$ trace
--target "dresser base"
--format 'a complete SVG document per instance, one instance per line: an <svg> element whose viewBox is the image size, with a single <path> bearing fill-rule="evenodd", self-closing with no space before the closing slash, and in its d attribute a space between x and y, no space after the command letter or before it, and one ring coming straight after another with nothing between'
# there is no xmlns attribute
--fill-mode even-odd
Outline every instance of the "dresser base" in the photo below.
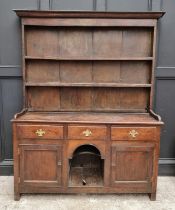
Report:
<svg viewBox="0 0 175 210"><path fill-rule="evenodd" d="M27 112L13 120L14 165L15 193L15 200L19 200L22 193L58 193L62 194L71 193L93 193L97 194L122 193L148 193L151 201L156 199L156 191L158 167L160 128L162 123L148 114L140 114L84 113L57 113L53 114L45 113L33 113Z"/></svg>

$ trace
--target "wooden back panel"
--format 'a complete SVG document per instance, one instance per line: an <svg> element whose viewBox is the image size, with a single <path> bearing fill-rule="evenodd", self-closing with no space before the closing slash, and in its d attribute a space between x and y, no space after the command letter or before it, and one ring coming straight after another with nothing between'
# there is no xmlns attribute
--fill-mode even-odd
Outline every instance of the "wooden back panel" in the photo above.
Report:
<svg viewBox="0 0 175 210"><path fill-rule="evenodd" d="M125 111L146 112L146 108L148 107L149 95L149 90L142 88L104 88L94 87L96 88L88 87L30 87L27 92L28 96L28 106L30 110L35 111L95 111Z"/></svg>
<svg viewBox="0 0 175 210"><path fill-rule="evenodd" d="M135 57L152 57L152 34L153 30L151 28L133 27L111 27L107 28L99 27L101 28L69 27L43 27L39 26L35 27L27 26L25 31L26 33L25 43L26 45L26 50L25 52L27 56L45 57L72 58L111 58L128 57L126 56Z"/></svg>
<svg viewBox="0 0 175 210"><path fill-rule="evenodd" d="M139 27L114 26L108 27L89 26L87 27L75 26L36 26L28 25L24 27L24 44L25 76L24 80L25 88L26 106L33 111L103 111L146 112L149 107L151 94L153 67L153 45L154 27Z"/></svg>

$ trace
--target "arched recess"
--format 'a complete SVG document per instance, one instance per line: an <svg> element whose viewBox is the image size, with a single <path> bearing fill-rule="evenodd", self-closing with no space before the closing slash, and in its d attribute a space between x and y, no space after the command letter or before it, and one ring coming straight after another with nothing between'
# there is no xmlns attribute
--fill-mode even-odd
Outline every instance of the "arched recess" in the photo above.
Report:
<svg viewBox="0 0 175 210"><path fill-rule="evenodd" d="M74 151L70 159L69 160L69 186L81 186L85 187L94 186L103 186L104 170L104 161L98 148L93 145L88 144L84 144L77 147Z"/></svg>

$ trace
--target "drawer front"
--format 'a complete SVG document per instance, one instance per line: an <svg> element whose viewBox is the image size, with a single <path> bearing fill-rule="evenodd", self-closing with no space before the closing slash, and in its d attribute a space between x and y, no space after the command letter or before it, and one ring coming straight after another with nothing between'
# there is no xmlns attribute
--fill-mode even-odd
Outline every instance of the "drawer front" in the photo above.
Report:
<svg viewBox="0 0 175 210"><path fill-rule="evenodd" d="M112 126L111 131L111 139L114 140L156 140L156 127L118 127Z"/></svg>
<svg viewBox="0 0 175 210"><path fill-rule="evenodd" d="M86 139L101 140L105 140L107 137L107 128L104 126L77 126L72 125L68 126L68 139L84 139L88 140Z"/></svg>
<svg viewBox="0 0 175 210"><path fill-rule="evenodd" d="M59 125L17 125L17 134L18 138L29 139L55 139L53 140L59 139L63 139L63 126Z"/></svg>

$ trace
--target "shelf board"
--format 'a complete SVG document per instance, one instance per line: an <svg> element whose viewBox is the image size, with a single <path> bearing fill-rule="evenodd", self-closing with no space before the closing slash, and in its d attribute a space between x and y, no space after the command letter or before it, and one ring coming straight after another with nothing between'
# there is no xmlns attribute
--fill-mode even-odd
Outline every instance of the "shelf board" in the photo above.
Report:
<svg viewBox="0 0 175 210"><path fill-rule="evenodd" d="M73 58L69 57L41 57L29 56L25 56L25 59L28 60L49 60L62 61L66 60L75 61L109 61L107 60L112 61L122 61L129 60L138 61L136 60L140 61L149 60L153 60L153 57L121 57L115 58L107 57L109 58L105 57L102 58L98 57L77 57Z"/></svg>
<svg viewBox="0 0 175 210"><path fill-rule="evenodd" d="M147 113L147 109L146 108L144 109L121 109L123 108L119 109L104 109L100 108L90 109L82 109L84 110L78 109L67 109L61 108L56 111L44 110L37 111L33 108L28 108L27 111L30 112L34 113L34 112L38 113L37 112L45 113L49 112L53 114L58 113L64 113L69 112L74 114L81 113L91 113L91 114L95 113L95 114L99 113L103 114L108 113L116 114L118 113L122 114L120 113L125 113L125 114L127 113L132 114L130 113L144 114L142 113L146 114Z"/></svg>
<svg viewBox="0 0 175 210"><path fill-rule="evenodd" d="M40 83L38 82L27 82L26 81L25 86L50 86L55 87L53 86L58 87L151 87L151 84L136 84L120 83L74 83L54 82Z"/></svg>

